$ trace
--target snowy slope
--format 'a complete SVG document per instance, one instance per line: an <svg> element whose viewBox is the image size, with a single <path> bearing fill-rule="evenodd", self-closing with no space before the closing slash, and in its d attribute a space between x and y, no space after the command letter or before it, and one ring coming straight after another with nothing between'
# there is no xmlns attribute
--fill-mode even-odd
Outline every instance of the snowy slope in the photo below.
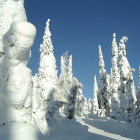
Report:
<svg viewBox="0 0 140 140"><path fill-rule="evenodd" d="M97 118L91 119L85 119L77 118L77 120L76 121L72 120L73 121L67 120L61 120L61 121L57 123L51 124L51 131L49 135L48 137L47 135L47 139L52 140L114 140L133 140L131 139L139 140L140 138L140 129L136 127L131 126L130 124L109 119L101 119ZM45 140L45 137L44 139L41 140ZM40 137L41 139L41 136Z"/></svg>
<svg viewBox="0 0 140 140"><path fill-rule="evenodd" d="M136 127L137 126L132 126L128 123L117 121L110 119L105 119L95 118L91 119L87 118L85 119L77 118L75 122L75 120L69 120L65 119L61 120L58 122L56 122L49 124L51 130L48 136L42 136L39 132L37 138L38 139L32 139L35 140L39 139L40 140L139 140L140 138L140 128ZM28 137L37 131L32 126L28 126L24 124L20 123L15 125L14 129L18 129L13 131L12 133L18 133L18 134L20 138L19 140L22 140L22 138L27 139L31 139ZM0 140L10 140L7 138L11 135L9 135L5 132L11 127L5 126L0 131Z"/></svg>

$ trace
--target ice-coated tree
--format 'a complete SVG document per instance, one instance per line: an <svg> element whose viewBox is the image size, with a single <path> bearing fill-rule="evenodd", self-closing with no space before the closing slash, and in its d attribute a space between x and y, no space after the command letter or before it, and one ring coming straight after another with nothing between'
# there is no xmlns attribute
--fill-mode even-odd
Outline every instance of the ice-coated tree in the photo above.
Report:
<svg viewBox="0 0 140 140"><path fill-rule="evenodd" d="M120 111L119 113L120 103L119 89L120 83L120 75L118 65L118 46L116 40L116 35L114 32L113 36L112 47L112 62L111 77L111 111L110 115L111 117L116 119L120 117Z"/></svg>
<svg viewBox="0 0 140 140"><path fill-rule="evenodd" d="M48 116L53 116L51 115L53 103L56 99L57 87L58 78L57 78L56 61L54 55L54 50L51 39L51 33L49 28L49 24L50 20L49 18L47 22L46 21L46 25L45 32L43 38L43 42L40 46L40 57L39 72L37 78L38 76L38 85L39 83L38 89L39 87L38 91L41 96L44 103L44 105L46 109L47 119L48 119L50 120L54 118L50 117L48 118Z"/></svg>
<svg viewBox="0 0 140 140"><path fill-rule="evenodd" d="M136 96L135 85L134 87L133 73L134 69L132 68L131 68L126 56L126 51L125 47L126 49L125 42L129 39L126 37L124 35L120 41L119 46L119 60L118 65L119 63L120 78L120 82L121 82L119 91L120 93L120 106L122 110L122 116L126 121L130 122L132 118L132 112L133 112L135 108Z"/></svg>
<svg viewBox="0 0 140 140"><path fill-rule="evenodd" d="M92 99L89 98L87 101L88 107L87 117L91 116L92 104Z"/></svg>
<svg viewBox="0 0 140 140"><path fill-rule="evenodd" d="M88 115L88 111L89 113L88 108L87 98L84 96L83 97L82 104L83 108L82 111L82 115L83 117L87 117Z"/></svg>
<svg viewBox="0 0 140 140"><path fill-rule="evenodd" d="M93 97L91 101L92 105L91 111L89 112L91 112L91 116L96 115L98 115L99 111L98 98L97 99L98 93L98 86L96 78L96 74L94 77L94 86L93 93Z"/></svg>
<svg viewBox="0 0 140 140"><path fill-rule="evenodd" d="M133 117L136 124L140 124L140 66L139 68L139 76L138 74L139 81L139 85L137 91L137 95L136 108L134 112L134 113Z"/></svg>
<svg viewBox="0 0 140 140"><path fill-rule="evenodd" d="M48 128L47 126L46 119L43 123L36 119L32 112L33 106L34 104L38 102L33 102L32 96L32 72L27 66L28 61L31 55L30 50L30 49L33 44L35 38L36 32L36 28L31 23L23 21L16 21L11 24L10 28L7 33L4 37L4 45L5 55L3 55L0 59L0 126L6 124L7 126L8 124L11 129L19 129L15 127L14 126L14 122L18 124L22 123L26 126L27 124L32 126L37 127L36 122L37 124L39 123L41 127L38 128L44 133L47 133ZM23 138L19 138L18 134L16 133L10 133L10 139L18 140L19 139L25 139ZM29 132L28 136L31 140L35 140L36 134L31 133L33 134L31 136ZM46 127L43 126L46 124ZM23 127L22 125L19 126ZM39 115L41 115L40 112Z"/></svg>
<svg viewBox="0 0 140 140"><path fill-rule="evenodd" d="M61 115L68 116L68 111L69 113L68 109L72 107L70 107L71 101L71 95L72 97L73 98L77 98L73 100L75 100L74 110L74 114L78 115L79 116L85 116L83 115L84 113L83 105L84 99L83 99L84 97L82 91L82 85L78 80L77 78L73 77L72 66L72 56L69 56L67 51L62 57L61 55L61 71L59 81L59 87L58 96L58 100L61 101L65 102L65 103L62 108L59 109L59 112ZM71 89L78 87L76 90L76 97L75 94L73 96L73 90Z"/></svg>
<svg viewBox="0 0 140 140"><path fill-rule="evenodd" d="M70 93L70 89L72 88L73 84L73 80L72 65L72 56L69 56L67 51L62 57L61 55L61 71L59 81L59 90L57 94L57 99L60 101L64 101L62 102L68 103L68 97ZM65 103L62 108L59 110L60 114L65 115L66 115L66 110L67 106Z"/></svg>
<svg viewBox="0 0 140 140"><path fill-rule="evenodd" d="M9 29L12 22L19 21L27 21L24 5L24 0L0 0L0 55L1 57L4 53L3 48L4 45L3 38L6 33Z"/></svg>
<svg viewBox="0 0 140 140"><path fill-rule="evenodd" d="M81 84L79 84L78 80L75 78L73 78L73 81L72 86L69 92L68 98L67 113L67 118L71 120L72 119L75 117L76 111L76 104L77 96L79 92L79 91L81 88Z"/></svg>
<svg viewBox="0 0 140 140"><path fill-rule="evenodd" d="M39 128L42 133L45 134L49 132L49 129L48 124L46 120L46 106L45 102L42 98L41 93L40 95L40 90L39 83L37 75L38 77L37 73L34 77L32 77L33 84L33 88L32 101L32 114L34 118L36 124Z"/></svg>
<svg viewBox="0 0 140 140"><path fill-rule="evenodd" d="M99 67L100 83L99 92L98 97L99 109L101 109L101 113L100 115L102 116L109 115L110 109L111 108L110 101L110 77L107 73L105 67L103 56L101 48L101 46L99 46Z"/></svg>
<svg viewBox="0 0 140 140"><path fill-rule="evenodd" d="M84 116L85 115L84 108L84 96L82 90L82 85L80 82L79 83L77 79L77 84L79 88L78 87L76 99L75 110L75 114L80 117Z"/></svg>

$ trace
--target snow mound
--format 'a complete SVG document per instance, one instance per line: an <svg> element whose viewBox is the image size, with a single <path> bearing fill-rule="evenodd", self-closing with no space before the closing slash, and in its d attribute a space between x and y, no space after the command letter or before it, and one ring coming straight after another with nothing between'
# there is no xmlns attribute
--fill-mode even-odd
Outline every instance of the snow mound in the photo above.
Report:
<svg viewBox="0 0 140 140"><path fill-rule="evenodd" d="M37 131L38 131L34 126L26 124L27 123L21 122L14 122L16 123L12 123L2 126L0 129L0 140L38 140L37 136L36 135Z"/></svg>

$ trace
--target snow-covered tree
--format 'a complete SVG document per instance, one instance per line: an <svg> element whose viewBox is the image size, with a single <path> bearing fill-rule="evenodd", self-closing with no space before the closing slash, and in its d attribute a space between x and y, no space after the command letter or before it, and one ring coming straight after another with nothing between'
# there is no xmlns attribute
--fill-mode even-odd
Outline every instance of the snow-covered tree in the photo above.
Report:
<svg viewBox="0 0 140 140"><path fill-rule="evenodd" d="M61 101L65 102L63 106L59 109L59 113L62 115L67 116L68 112L69 106L71 103L70 98L71 100L71 95L72 97L72 98L77 98L73 100L77 100L75 102L75 109L74 114L78 115L79 116L84 116L83 103L84 99L83 99L84 97L82 91L82 85L78 80L77 78L73 77L72 66L72 58L71 54L69 57L68 52L67 52L62 56L61 57L61 71L59 81L59 89L58 93L57 97L58 95L58 100ZM75 93L74 96L72 90L74 87L78 87L76 91L76 97L75 97Z"/></svg>
<svg viewBox="0 0 140 140"><path fill-rule="evenodd" d="M43 42L40 46L40 57L39 72L37 77L38 77L39 90L38 90L40 95L41 95L43 101L45 106L47 115L47 119L51 120L53 118L48 118L48 116L53 116L49 114L53 111L52 110L53 102L56 100L57 86L58 77L57 79L56 61L54 55L54 48L52 44L51 37L51 33L49 28L49 24L50 20L49 18L47 22L46 21L46 25L45 32L43 38Z"/></svg>
<svg viewBox="0 0 140 140"><path fill-rule="evenodd" d="M1 0L0 3L0 55L1 57L4 53L4 50L3 49L4 45L3 38L9 29L11 24L16 21L27 21L24 5L24 0Z"/></svg>
<svg viewBox="0 0 140 140"><path fill-rule="evenodd" d="M135 85L134 87L133 73L134 69L132 68L131 68L126 56L126 52L125 47L126 49L125 43L128 39L128 38L124 36L120 41L119 46L119 60L118 65L119 63L120 78L120 82L121 82L119 91L120 93L120 106L122 110L122 116L125 120L130 122L132 118L132 112L133 112L135 108L136 96Z"/></svg>
<svg viewBox="0 0 140 140"><path fill-rule="evenodd" d="M139 68L139 76L138 74L139 81L139 85L137 91L138 89L137 94L137 98L136 105L136 109L135 109L133 117L136 124L140 124L140 66Z"/></svg>
<svg viewBox="0 0 140 140"><path fill-rule="evenodd" d="M37 74L33 77L32 76L33 86L32 103L32 114L36 123L40 130L43 134L47 133L49 130L49 129L46 119L46 106L45 102L42 98L42 95L40 93L39 83L38 79Z"/></svg>
<svg viewBox="0 0 140 140"><path fill-rule="evenodd" d="M84 97L82 89L82 84L78 82L78 81L77 79L78 84L77 84L79 88L78 87L76 99L75 110L75 114L80 117L81 117L85 116L84 105Z"/></svg>
<svg viewBox="0 0 140 140"><path fill-rule="evenodd" d="M79 91L80 88L81 90L81 86L75 77L73 80L73 84L69 92L70 92L68 96L68 100L67 111L67 118L69 119L73 119L75 117L76 111L76 103L77 95Z"/></svg>
<svg viewBox="0 0 140 140"><path fill-rule="evenodd" d="M93 93L93 97L91 101L92 105L91 112L91 116L94 115L98 115L99 109L98 100L97 95L98 97L98 87L97 83L96 76L94 76L94 86Z"/></svg>
<svg viewBox="0 0 140 140"><path fill-rule="evenodd" d="M87 117L91 116L92 108L92 99L89 98L87 101L88 106L88 110Z"/></svg>
<svg viewBox="0 0 140 140"><path fill-rule="evenodd" d="M73 75L72 70L72 55L70 56L69 57L68 52L67 52L62 56L61 57L61 71L59 80L60 92L58 92L58 100L62 100L67 102L67 98L68 92L71 87Z"/></svg>
<svg viewBox="0 0 140 140"><path fill-rule="evenodd" d="M118 65L118 46L116 40L116 35L114 32L113 36L112 47L112 62L111 77L111 111L110 115L111 117L116 119L119 118L120 114L119 110L120 106L119 88L120 84L120 75Z"/></svg>
<svg viewBox="0 0 140 140"><path fill-rule="evenodd" d="M82 113L83 111L82 115L83 113L83 117L88 117L89 112L88 101L86 97L83 97L83 108Z"/></svg>
<svg viewBox="0 0 140 140"><path fill-rule="evenodd" d="M110 90L109 92L110 88L110 82L109 84L110 80L110 77L107 73L105 67L103 56L101 48L101 46L99 46L99 67L100 83L99 92L98 97L99 109L101 109L101 113L100 115L102 116L109 115L110 109L111 108L110 105Z"/></svg>
<svg viewBox="0 0 140 140"><path fill-rule="evenodd" d="M66 102L65 103L62 108L60 108L59 112L60 114L65 116L67 113L67 105L70 92L71 89L73 85L73 80L72 65L72 56L69 56L67 51L62 57L61 55L61 71L59 81L59 89L57 95L57 99L60 101Z"/></svg>

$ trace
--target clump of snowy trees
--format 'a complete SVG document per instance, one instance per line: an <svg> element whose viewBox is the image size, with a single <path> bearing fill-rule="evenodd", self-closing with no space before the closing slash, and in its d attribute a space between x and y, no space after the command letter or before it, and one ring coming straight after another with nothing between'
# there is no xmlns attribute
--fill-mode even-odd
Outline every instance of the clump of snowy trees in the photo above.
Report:
<svg viewBox="0 0 140 140"><path fill-rule="evenodd" d="M133 74L134 70L130 65L126 56L126 47L125 43L127 42L128 38L124 36L123 36L118 44L116 40L116 35L114 32L113 36L112 47L112 65L111 72L112 73L108 74L105 68L105 65L101 48L101 46L99 46L99 70L100 80L99 89L97 94L98 100L99 110L100 114L98 115L102 117L107 116L116 119L123 120L129 122L133 122L139 118L137 114L138 114L138 101L139 99L135 96L137 95L136 90L136 88L134 84Z"/></svg>
<svg viewBox="0 0 140 140"><path fill-rule="evenodd" d="M72 65L72 55L69 55L68 52L64 53L61 57L61 65L60 69L61 71L59 77L54 53L54 49L51 38L51 33L49 28L49 24L50 20L48 20L46 24L45 32L43 38L43 42L40 46L40 59L39 70L37 74L33 78L33 113L35 116L36 122L43 122L38 124L40 129L44 130L44 127L47 127L47 124L43 126L40 124L44 124L45 120L58 120L61 116L71 120L77 117L75 116L84 117L92 117L96 116L101 117L109 117L114 119L121 120L129 122L135 122L136 124L140 124L140 85L136 88L134 84L134 80L133 75L134 69L130 65L126 55L126 43L128 38L124 36L121 38L119 43L117 42L115 33L113 34L112 47L112 58L111 60L112 66L109 73L106 69L101 45L99 48L99 73L98 84L96 76L94 76L93 97L88 100L84 95L82 89L82 85L77 78L73 76ZM140 83L140 67L139 69L139 85Z"/></svg>
<svg viewBox="0 0 140 140"><path fill-rule="evenodd" d="M51 33L49 28L49 24L50 20L47 20L45 32L43 38L43 42L40 46L40 58L39 71L33 78L33 95L38 95L36 100L40 100L42 106L39 109L38 107L39 113L42 112L42 118L46 118L48 120L56 120L60 117L64 117L69 119L73 119L77 116L82 117L92 117L96 116L103 117L110 117L114 119L123 120L129 122L133 122L140 123L140 86L137 91L134 82L133 75L134 69L130 65L126 56L126 47L125 43L127 42L128 38L124 36L121 38L119 43L117 43L116 38L116 33L113 34L112 47L112 61L111 59L112 65L111 71L109 74L105 68L105 64L101 46L99 46L99 84L98 86L96 76L94 76L94 81L93 98L88 100L83 94L82 89L82 84L78 80L78 79L73 76L72 65L72 55L69 56L68 52L64 53L61 57L60 77L57 75L58 71L57 72L56 62L54 54L54 48L52 44L51 37ZM140 80L140 73L139 75L139 82ZM34 108L37 109L37 107Z"/></svg>

